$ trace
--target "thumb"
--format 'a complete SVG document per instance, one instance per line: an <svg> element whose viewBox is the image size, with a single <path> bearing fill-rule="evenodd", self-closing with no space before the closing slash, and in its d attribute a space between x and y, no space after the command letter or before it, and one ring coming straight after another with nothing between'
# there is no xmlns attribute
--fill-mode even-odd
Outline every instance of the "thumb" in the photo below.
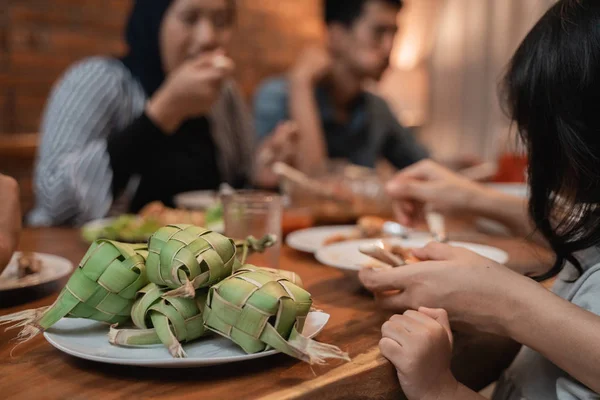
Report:
<svg viewBox="0 0 600 400"><path fill-rule="evenodd" d="M453 336L447 312L443 309L432 309L424 307L421 307L417 310L421 313L424 314L437 321L445 330L448 336L451 345L453 345Z"/></svg>

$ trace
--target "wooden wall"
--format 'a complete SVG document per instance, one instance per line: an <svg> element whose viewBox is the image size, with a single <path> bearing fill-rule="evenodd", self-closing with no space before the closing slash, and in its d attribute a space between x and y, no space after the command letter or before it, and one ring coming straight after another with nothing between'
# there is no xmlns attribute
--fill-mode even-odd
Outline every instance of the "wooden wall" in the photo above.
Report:
<svg viewBox="0 0 600 400"><path fill-rule="evenodd" d="M41 113L53 83L70 64L77 60L91 55L104 54L121 54L126 50L122 40L123 29L132 1L128 0L0 0L0 87L0 134L9 133L37 132ZM250 96L259 82L265 77L285 70L294 59L300 49L308 43L319 40L322 32L320 0L237 0L239 9L238 25L232 52L238 66L237 78L245 94Z"/></svg>

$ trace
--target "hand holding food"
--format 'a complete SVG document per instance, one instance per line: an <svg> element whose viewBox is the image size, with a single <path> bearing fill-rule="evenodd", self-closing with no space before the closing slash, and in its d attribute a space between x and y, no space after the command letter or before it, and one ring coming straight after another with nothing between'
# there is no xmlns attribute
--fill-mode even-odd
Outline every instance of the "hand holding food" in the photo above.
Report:
<svg viewBox="0 0 600 400"><path fill-rule="evenodd" d="M382 326L382 338L379 345L382 355L388 359L396 368L398 377L404 393L409 400L433 400L451 398L458 388L458 383L452 374L450 368L453 337L446 311L439 309L421 308L417 311L408 311L401 315L395 315Z"/></svg>
<svg viewBox="0 0 600 400"><path fill-rule="evenodd" d="M426 204L436 211L449 212L470 211L473 202L485 195L486 188L441 166L430 160L425 160L401 171L388 183L387 188L388 194L395 200L394 209L399 223L412 227L418 220L423 218L423 209Z"/></svg>
<svg viewBox="0 0 600 400"><path fill-rule="evenodd" d="M534 291L540 288L539 284L510 270L503 266L467 250L438 243L432 243L422 249L413 249L412 253L419 259L424 261L394 269L381 269L363 268L359 274L360 280L366 288L373 292L380 307L396 312L403 312L410 309L416 310L422 307L446 309L452 320L467 328L490 333L503 334L504 327L493 321L498 321L515 310L499 308L499 304L506 304L505 298ZM500 315L495 318L490 318L489 310L495 310Z"/></svg>
<svg viewBox="0 0 600 400"><path fill-rule="evenodd" d="M163 85L149 101L146 110L149 117L167 133L173 133L185 119L202 116L208 114L221 93L222 85L226 78L230 76L234 68L233 62L222 51L201 55L194 59L187 61L168 76L166 81Z"/></svg>

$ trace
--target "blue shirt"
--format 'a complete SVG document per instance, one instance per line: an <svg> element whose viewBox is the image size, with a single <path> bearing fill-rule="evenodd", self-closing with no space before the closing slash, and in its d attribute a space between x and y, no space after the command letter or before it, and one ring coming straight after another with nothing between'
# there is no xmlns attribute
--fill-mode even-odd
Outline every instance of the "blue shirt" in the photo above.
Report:
<svg viewBox="0 0 600 400"><path fill-rule="evenodd" d="M428 153L415 139L410 132L399 123L384 99L369 92L362 93L351 107L349 120L346 124L336 121L334 108L326 89L317 87L315 93L328 151L329 158L344 158L355 164L373 168L379 158L384 158L400 169L428 157ZM267 81L261 86L255 97L255 125L260 141L271 134L279 123L290 119L289 106L289 84L285 78L276 78Z"/></svg>

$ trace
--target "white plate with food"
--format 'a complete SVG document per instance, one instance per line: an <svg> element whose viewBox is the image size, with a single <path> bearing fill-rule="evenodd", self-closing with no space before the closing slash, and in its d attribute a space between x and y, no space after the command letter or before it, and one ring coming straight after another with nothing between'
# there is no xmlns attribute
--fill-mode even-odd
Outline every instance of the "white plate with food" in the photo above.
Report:
<svg viewBox="0 0 600 400"><path fill-rule="evenodd" d="M192 210L206 210L216 205L219 201L218 193L214 191L194 191L192 192L188 192L177 195L174 197L174 201L177 207L180 208Z"/></svg>
<svg viewBox="0 0 600 400"><path fill-rule="evenodd" d="M287 245L292 248L301 252L314 253L321 248L327 245L329 241L337 237L354 237L356 230L356 225L341 225L339 226L327 226L310 228L296 231L289 234L286 239Z"/></svg>
<svg viewBox="0 0 600 400"><path fill-rule="evenodd" d="M108 340L109 325L82 319L72 319L64 318L46 332L44 336L52 346L72 356L92 361L112 364L161 368L185 368L210 366L256 359L279 354L275 349L255 354L247 354L239 347L229 339L215 335L183 345L187 358L173 358L163 345L137 348L115 346L110 344ZM330 318L329 314L321 312L309 312L303 331L303 335L312 338L319 334L324 328Z"/></svg>
<svg viewBox="0 0 600 400"><path fill-rule="evenodd" d="M429 237L430 235L424 232L413 231L397 223L389 221L379 217L367 216L359 219L356 225L329 226L312 228L302 230L291 233L286 240L287 245L297 250L310 253L314 253L323 247L338 243L355 240L393 237L401 234L407 237Z"/></svg>
<svg viewBox="0 0 600 400"><path fill-rule="evenodd" d="M431 238L412 238L408 239L392 238L380 240L358 240L339 243L324 247L317 251L316 256L317 260L323 264L345 270L358 271L364 267L373 266L377 267L384 266L380 262L372 258L361 253L360 249L370 246L381 245L383 241L386 245L401 250L403 258L406 258L406 251L416 248L421 248L431 242ZM508 255L505 251L492 247L478 244L459 242L449 242L450 245L465 248L504 265L508 260Z"/></svg>
<svg viewBox="0 0 600 400"><path fill-rule="evenodd" d="M0 291L19 289L53 282L61 279L69 275L73 269L73 265L69 260L56 256L47 254L37 253L16 252L13 256L10 262L4 271L0 276Z"/></svg>

